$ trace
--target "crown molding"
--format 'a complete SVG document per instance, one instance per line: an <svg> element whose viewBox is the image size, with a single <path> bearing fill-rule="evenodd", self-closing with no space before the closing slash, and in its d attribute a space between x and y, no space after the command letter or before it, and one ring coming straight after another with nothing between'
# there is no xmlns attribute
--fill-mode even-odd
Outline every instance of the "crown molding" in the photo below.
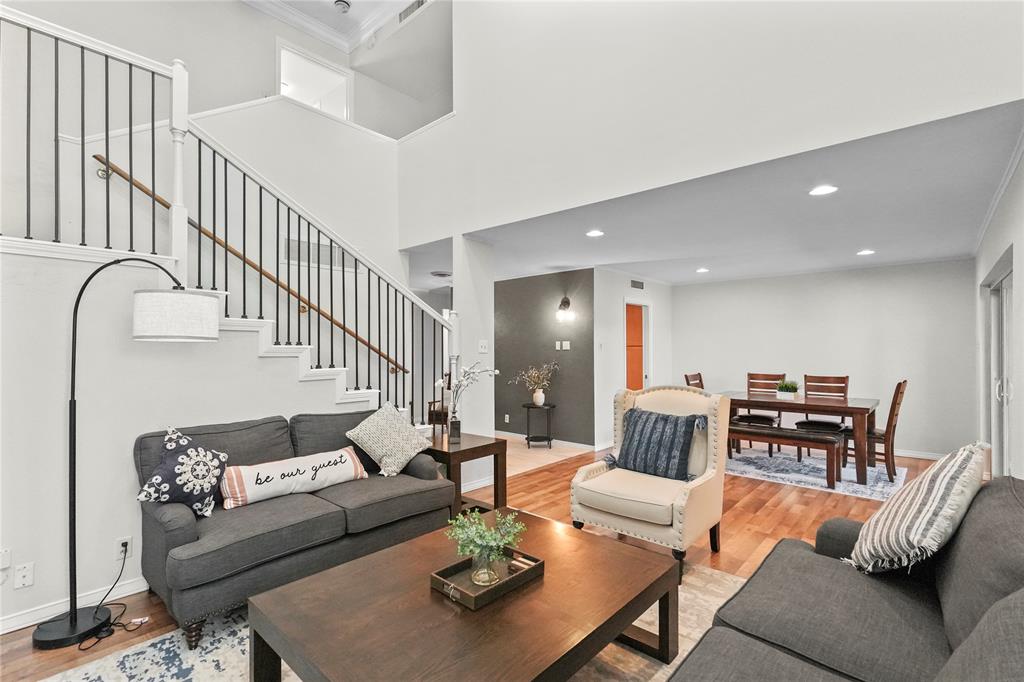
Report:
<svg viewBox="0 0 1024 682"><path fill-rule="evenodd" d="M287 4L281 0L241 0L246 4L253 8L285 23L348 54L355 45L349 37Z"/></svg>

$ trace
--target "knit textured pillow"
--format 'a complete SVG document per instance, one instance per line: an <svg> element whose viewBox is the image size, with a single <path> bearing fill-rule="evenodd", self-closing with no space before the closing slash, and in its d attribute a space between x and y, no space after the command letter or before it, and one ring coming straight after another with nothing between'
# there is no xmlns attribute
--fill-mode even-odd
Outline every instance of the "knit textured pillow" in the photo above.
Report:
<svg viewBox="0 0 1024 682"><path fill-rule="evenodd" d="M385 476L394 476L401 472L413 457L431 445L431 440L421 434L389 403L385 403L379 410L365 419L357 426L346 433L348 438L367 453L380 467L380 473Z"/></svg>
<svg viewBox="0 0 1024 682"><path fill-rule="evenodd" d="M892 495L862 527L850 558L843 560L866 573L876 573L910 566L931 556L947 543L958 528L981 484L987 443L973 443L943 457Z"/></svg>

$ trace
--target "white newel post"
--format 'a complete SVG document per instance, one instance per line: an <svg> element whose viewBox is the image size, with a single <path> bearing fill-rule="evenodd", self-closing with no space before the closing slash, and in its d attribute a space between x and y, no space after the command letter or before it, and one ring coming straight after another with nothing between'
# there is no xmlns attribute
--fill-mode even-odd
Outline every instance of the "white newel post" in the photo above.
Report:
<svg viewBox="0 0 1024 682"><path fill-rule="evenodd" d="M175 273L181 281L187 285L188 267L188 218L187 209L184 203L184 147L186 135L188 131L188 73L183 61L175 59L172 66L172 74L170 130L172 136L173 158L173 190L170 213L170 230L171 254L176 260Z"/></svg>

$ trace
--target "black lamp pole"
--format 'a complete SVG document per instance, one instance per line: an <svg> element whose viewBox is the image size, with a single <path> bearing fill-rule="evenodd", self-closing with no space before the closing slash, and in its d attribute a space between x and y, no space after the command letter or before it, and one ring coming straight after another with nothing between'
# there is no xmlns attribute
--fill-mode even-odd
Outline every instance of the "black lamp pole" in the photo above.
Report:
<svg viewBox="0 0 1024 682"><path fill-rule="evenodd" d="M39 624L33 634L33 646L40 649L55 649L76 644L101 634L108 634L111 627L111 611L101 604L94 607L77 608L76 519L76 381L78 316L80 304L87 287L98 274L109 267L128 262L144 263L163 271L174 283L174 289L185 289L180 281L165 267L151 260L137 257L127 257L113 260L100 266L89 275L82 285L75 300L72 322L71 349L68 450L68 484L69 534L68 538L69 572L69 611L58 618Z"/></svg>

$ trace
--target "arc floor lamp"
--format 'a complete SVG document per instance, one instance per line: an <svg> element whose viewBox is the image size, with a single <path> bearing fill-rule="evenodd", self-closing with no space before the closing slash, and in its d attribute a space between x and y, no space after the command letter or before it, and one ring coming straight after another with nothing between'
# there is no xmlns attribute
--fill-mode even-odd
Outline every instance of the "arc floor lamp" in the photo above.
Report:
<svg viewBox="0 0 1024 682"><path fill-rule="evenodd" d="M113 260L98 267L86 278L79 291L73 309L71 333L70 396L68 407L68 497L69 523L68 535L69 579L69 612L40 624L33 633L33 646L42 649L53 649L77 644L111 628L111 611L102 605L79 608L77 604L76 526L76 390L77 340L79 309L85 291L94 278L105 269L124 263L141 263L159 269L173 281L172 289L135 291L134 297L133 339L143 341L198 342L218 341L219 335L219 308L217 295L211 293L188 291L170 271L155 261L138 257L127 257Z"/></svg>

